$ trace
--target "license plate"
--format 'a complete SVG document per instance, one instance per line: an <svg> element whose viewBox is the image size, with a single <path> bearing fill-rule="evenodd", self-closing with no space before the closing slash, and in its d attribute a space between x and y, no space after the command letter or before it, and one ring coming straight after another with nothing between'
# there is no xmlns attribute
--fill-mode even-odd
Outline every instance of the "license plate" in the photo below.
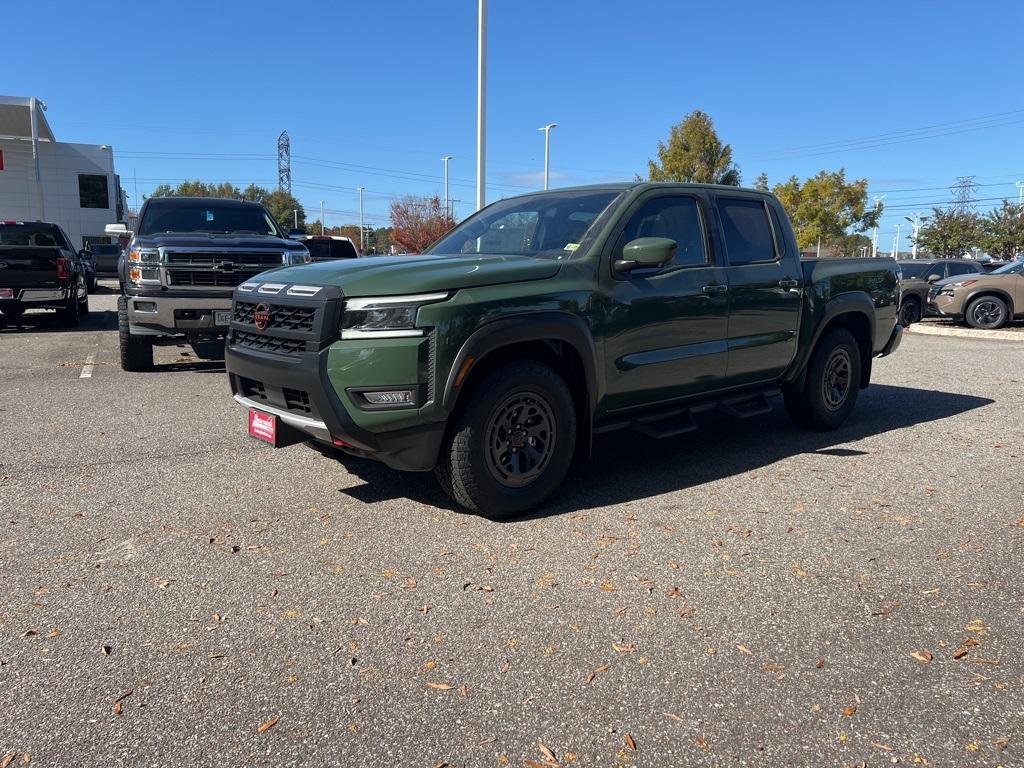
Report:
<svg viewBox="0 0 1024 768"><path fill-rule="evenodd" d="M226 310L222 311L214 311L214 323L218 326L227 326L230 324L231 316L231 310Z"/></svg>
<svg viewBox="0 0 1024 768"><path fill-rule="evenodd" d="M254 437L265 441L276 446L277 442L277 416L265 413L254 408L250 408L249 412L248 427L249 434Z"/></svg>

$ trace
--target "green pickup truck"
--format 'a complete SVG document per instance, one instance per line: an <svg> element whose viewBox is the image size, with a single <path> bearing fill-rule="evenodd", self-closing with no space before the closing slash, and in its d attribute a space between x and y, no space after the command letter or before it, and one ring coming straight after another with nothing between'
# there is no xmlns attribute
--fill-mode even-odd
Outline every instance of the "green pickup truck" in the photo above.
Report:
<svg viewBox="0 0 1024 768"><path fill-rule="evenodd" d="M279 446L310 440L407 471L434 471L446 493L467 509L495 518L523 512L542 503L558 489L576 456L588 457L594 434L626 427L657 438L695 430L695 414L714 407L743 418L768 411L771 397L781 394L792 419L808 429L835 429L845 421L870 378L873 358L890 354L901 342L899 269L891 258L802 260L787 216L775 197L761 191L710 185L626 183L556 190L504 199L470 216L423 254L317 263L265 272L239 286L234 295L226 362L234 399L248 410L249 434Z"/></svg>

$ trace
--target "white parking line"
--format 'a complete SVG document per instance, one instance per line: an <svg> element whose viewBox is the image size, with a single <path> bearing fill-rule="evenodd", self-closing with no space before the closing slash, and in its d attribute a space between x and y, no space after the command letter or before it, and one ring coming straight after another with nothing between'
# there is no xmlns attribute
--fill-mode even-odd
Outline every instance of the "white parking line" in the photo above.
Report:
<svg viewBox="0 0 1024 768"><path fill-rule="evenodd" d="M82 369L80 376L80 378L90 378L92 377L96 353L92 353L87 357Z"/></svg>

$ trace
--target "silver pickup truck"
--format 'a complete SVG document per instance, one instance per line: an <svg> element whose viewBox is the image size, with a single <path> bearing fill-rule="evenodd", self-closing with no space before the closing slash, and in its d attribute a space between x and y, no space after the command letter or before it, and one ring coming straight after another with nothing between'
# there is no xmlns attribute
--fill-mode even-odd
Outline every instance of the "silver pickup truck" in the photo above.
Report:
<svg viewBox="0 0 1024 768"><path fill-rule="evenodd" d="M118 304L118 315L121 367L127 371L142 371L153 367L153 344L179 343L183 337L189 341L198 356L205 359L220 357L230 321L231 299L234 288L257 274L277 267L307 263L311 260L307 249L284 232L267 209L261 203L219 198L160 197L147 200L140 213L137 230L132 235L119 264L119 279L123 289ZM107 225L106 234L123 236L128 232L124 224Z"/></svg>

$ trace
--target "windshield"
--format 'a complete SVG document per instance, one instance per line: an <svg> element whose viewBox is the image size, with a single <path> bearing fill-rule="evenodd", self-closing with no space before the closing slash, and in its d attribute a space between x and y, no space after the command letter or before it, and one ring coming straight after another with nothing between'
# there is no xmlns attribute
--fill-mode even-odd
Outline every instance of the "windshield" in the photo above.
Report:
<svg viewBox="0 0 1024 768"><path fill-rule="evenodd" d="M1018 273L1024 270L1024 261L1016 261L1018 262L1011 263L994 270L990 274L1009 274Z"/></svg>
<svg viewBox="0 0 1024 768"><path fill-rule="evenodd" d="M903 261L899 262L904 278L920 278L931 265L929 262L910 262Z"/></svg>
<svg viewBox="0 0 1024 768"><path fill-rule="evenodd" d="M437 255L484 254L507 255L521 255L544 258L568 258L579 246L588 230L601 213L606 210L620 193L614 189L541 193L513 198L495 203L467 219L425 253Z"/></svg>
<svg viewBox="0 0 1024 768"><path fill-rule="evenodd" d="M263 207L258 205L243 205L215 199L177 201L172 204L148 205L139 227L138 234L145 235L168 233L245 234L279 237L283 236L273 219Z"/></svg>

